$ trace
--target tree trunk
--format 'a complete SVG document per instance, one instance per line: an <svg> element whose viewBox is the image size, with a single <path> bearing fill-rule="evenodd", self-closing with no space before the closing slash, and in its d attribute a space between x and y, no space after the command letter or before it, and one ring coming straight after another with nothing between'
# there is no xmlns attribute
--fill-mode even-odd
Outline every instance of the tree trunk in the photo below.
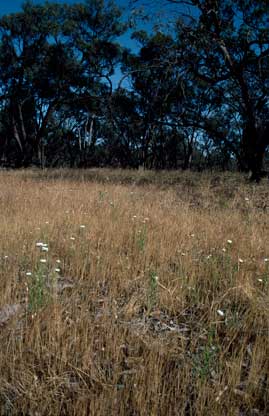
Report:
<svg viewBox="0 0 269 416"><path fill-rule="evenodd" d="M193 147L191 143L189 143L185 146L184 144L184 157L183 170L187 170L191 168L192 159L193 155Z"/></svg>
<svg viewBox="0 0 269 416"><path fill-rule="evenodd" d="M259 182L264 174L264 159L266 148L269 143L269 127L262 128L258 129L255 125L246 124L243 134L242 141L242 157L244 166L246 171L250 171L251 175L250 179L254 181Z"/></svg>

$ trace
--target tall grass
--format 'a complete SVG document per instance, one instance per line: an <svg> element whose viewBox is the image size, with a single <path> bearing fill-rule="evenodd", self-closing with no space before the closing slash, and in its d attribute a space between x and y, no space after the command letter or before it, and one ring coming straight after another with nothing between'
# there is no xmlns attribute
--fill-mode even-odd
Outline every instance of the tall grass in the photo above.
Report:
<svg viewBox="0 0 269 416"><path fill-rule="evenodd" d="M269 256L268 183L254 186L235 174L222 175L110 171L37 171L1 172L0 179L0 415L185 415L269 415L269 331Z"/></svg>

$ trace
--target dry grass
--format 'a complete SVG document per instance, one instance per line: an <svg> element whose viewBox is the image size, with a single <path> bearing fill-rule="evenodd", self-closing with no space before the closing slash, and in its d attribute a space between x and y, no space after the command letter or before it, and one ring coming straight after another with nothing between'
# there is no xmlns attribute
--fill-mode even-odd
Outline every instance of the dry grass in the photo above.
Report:
<svg viewBox="0 0 269 416"><path fill-rule="evenodd" d="M133 172L99 170L79 172L65 171L41 172L37 171L5 172L0 173L0 263L0 415L153 415L232 415L269 415L269 343L269 263L265 259L269 258L268 183L252 186L235 174L223 175ZM48 243L48 252L36 246L37 242Z"/></svg>

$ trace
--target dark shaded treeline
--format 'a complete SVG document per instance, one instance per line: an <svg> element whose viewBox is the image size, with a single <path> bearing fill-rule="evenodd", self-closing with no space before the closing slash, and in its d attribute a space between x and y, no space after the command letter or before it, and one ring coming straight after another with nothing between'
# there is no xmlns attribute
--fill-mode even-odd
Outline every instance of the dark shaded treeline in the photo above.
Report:
<svg viewBox="0 0 269 416"><path fill-rule="evenodd" d="M2 17L0 21L0 157L2 166L25 167L35 165L43 167L69 166L73 167L114 166L137 168L172 169L235 168L252 173L252 179L258 180L263 174L267 148L269 144L269 12L265 0L188 0L189 14L179 13L172 29L165 30L165 19L161 30L150 33L133 29L133 37L139 42L140 50L136 55L119 44L118 37L131 27L122 17L121 10L113 4L99 0L91 0L72 5L49 3L34 6L31 2L24 3L22 12ZM116 86L112 84L111 77L120 67L124 78ZM180 0L171 0L171 3L186 3Z"/></svg>

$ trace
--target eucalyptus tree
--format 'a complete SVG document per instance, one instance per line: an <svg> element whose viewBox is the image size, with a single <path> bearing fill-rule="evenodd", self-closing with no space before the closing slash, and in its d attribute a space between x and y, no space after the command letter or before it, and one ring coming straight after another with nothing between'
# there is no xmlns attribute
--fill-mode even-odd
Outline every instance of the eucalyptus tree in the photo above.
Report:
<svg viewBox="0 0 269 416"><path fill-rule="evenodd" d="M172 130L175 129L175 118L181 111L181 105L183 98L183 86L184 82L181 76L181 68L174 65L177 58L177 53L174 40L168 35L159 32L149 35L144 31L140 31L133 34L133 38L139 41L141 47L137 55L133 54L126 55L122 70L128 75L131 83L131 88L136 101L136 110L137 114L140 119L139 139L140 155L140 163L146 167L165 168L172 163L167 161L167 148L168 142L171 144ZM178 138L182 139L179 133Z"/></svg>
<svg viewBox="0 0 269 416"><path fill-rule="evenodd" d="M204 130L215 135L215 140L226 144L228 148L236 157L241 169L252 171L252 179L259 180L262 174L264 156L269 143L269 44L269 15L268 2L264 0L165 0L158 3L164 5L171 4L178 5L178 14L173 34L178 43L178 48L182 53L182 62L187 77L191 76L193 88L199 87L199 91L202 95L206 94L205 113L208 106L213 107L204 122Z"/></svg>
<svg viewBox="0 0 269 416"><path fill-rule="evenodd" d="M253 179L258 180L262 173L262 167L265 151L269 143L269 132L266 126L269 118L269 15L267 1L250 1L246 0L228 1L197 0L190 2L198 8L199 14L195 23L187 26L179 21L178 30L178 35L185 40L186 61L189 68L198 80L203 80L213 93L212 99L219 102L219 111L217 111L219 120L225 114L231 116L235 114L241 126L241 134L239 160L242 169L251 170ZM230 122L229 118L225 121Z"/></svg>
<svg viewBox="0 0 269 416"><path fill-rule="evenodd" d="M63 108L80 108L80 112L84 112L86 119L90 117L94 111L100 112L100 102L102 97L107 97L111 92L111 83L110 78L118 61L120 54L120 48L114 39L126 29L120 21L120 12L113 4L98 0L89 0L84 2L71 5L52 3L37 5L29 1L24 3L21 12L4 16L0 20L0 87L2 111L6 110L10 143L16 143L17 165L27 166L35 161L44 164L44 151L47 140L53 139L48 130L54 124L50 123L54 113L59 111Z"/></svg>
<svg viewBox="0 0 269 416"><path fill-rule="evenodd" d="M125 89L120 87L114 90L111 99L110 104L106 112L104 121L101 128L102 143L106 156L106 164L117 165L123 168L137 168L141 163L141 136L143 132L143 119L139 110L139 100L135 92L136 91Z"/></svg>
<svg viewBox="0 0 269 416"><path fill-rule="evenodd" d="M58 53L60 48L57 44L57 37L59 33L58 21L63 12L62 8L58 5L35 6L27 1L23 6L22 12L2 17L0 21L0 54L1 66L0 75L1 97L7 111L10 139L15 139L17 146L17 163L27 166L37 155L41 160L41 142L48 120L57 101L56 90L60 91L60 87L54 77L56 71L59 76L62 68L58 68L55 57L58 61ZM49 38L54 34L54 42L49 43Z"/></svg>

